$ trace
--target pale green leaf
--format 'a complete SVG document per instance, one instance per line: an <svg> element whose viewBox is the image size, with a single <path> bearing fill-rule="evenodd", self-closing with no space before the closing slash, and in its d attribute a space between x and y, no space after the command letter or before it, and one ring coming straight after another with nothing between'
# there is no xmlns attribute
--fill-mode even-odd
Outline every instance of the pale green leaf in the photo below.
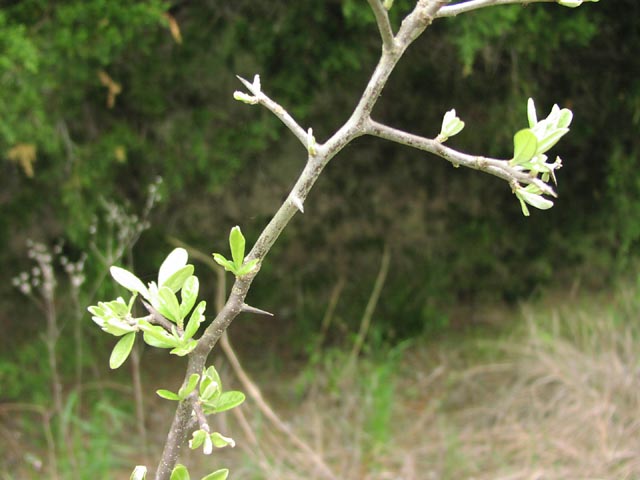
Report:
<svg viewBox="0 0 640 480"><path fill-rule="evenodd" d="M192 435L192 439L189 440L189 447L194 450L200 447L203 443L208 434L205 430L200 429L195 431L194 431Z"/></svg>
<svg viewBox="0 0 640 480"><path fill-rule="evenodd" d="M200 375L195 373L190 376L186 386L179 389L178 394L179 399L182 400L186 399L195 389L197 385Z"/></svg>
<svg viewBox="0 0 640 480"><path fill-rule="evenodd" d="M168 319L179 324L183 321L180 315L180 307L175 293L168 287L162 286L158 292L158 304L155 305L158 311Z"/></svg>
<svg viewBox="0 0 640 480"><path fill-rule="evenodd" d="M144 284L137 276L125 269L113 265L110 269L110 273L115 281L128 290L135 293L140 293L144 298L149 298L149 292Z"/></svg>
<svg viewBox="0 0 640 480"><path fill-rule="evenodd" d="M244 261L245 245L245 239L243 235L239 226L234 226L231 230L229 237L229 242L232 255L233 263L237 270L241 267Z"/></svg>
<svg viewBox="0 0 640 480"><path fill-rule="evenodd" d="M233 408L238 406L244 402L245 396L242 392L238 391L228 391L222 393L218 398L212 408L212 413L218 413L229 410Z"/></svg>
<svg viewBox="0 0 640 480"><path fill-rule="evenodd" d="M182 288L181 293L180 314L181 318L185 318L191 310L195 304L199 291L199 281L197 277L192 275L186 279Z"/></svg>
<svg viewBox="0 0 640 480"><path fill-rule="evenodd" d="M110 358L109 363L111 369L116 369L123 364L128 357L131 351L134 344L135 338L135 332L131 332L123 336L117 343L113 349Z"/></svg>
<svg viewBox="0 0 640 480"><path fill-rule="evenodd" d="M171 289L174 293L180 290L183 286L186 280L192 276L194 272L194 265L186 265L174 273L168 278L165 281L162 285L167 287Z"/></svg>
<svg viewBox="0 0 640 480"><path fill-rule="evenodd" d="M229 470L227 469L220 469L208 475L207 475L200 480L225 480L227 479L229 474Z"/></svg>
<svg viewBox="0 0 640 480"><path fill-rule="evenodd" d="M188 259L188 254L186 250L182 248L176 248L169 254L163 262L159 270L158 279L158 285L161 286L165 284L166 280L179 270L186 266Z"/></svg>
<svg viewBox="0 0 640 480"><path fill-rule="evenodd" d="M536 154L537 148L537 138L531 129L522 129L514 135L514 156L510 163L517 165L525 163L531 160L532 157Z"/></svg>
<svg viewBox="0 0 640 480"><path fill-rule="evenodd" d="M178 401L182 399L175 393L165 389L160 389L156 391L156 394L162 398L169 400L176 401Z"/></svg>
<svg viewBox="0 0 640 480"><path fill-rule="evenodd" d="M202 300L198 305L193 311L188 322L184 332L184 339L191 339L196 333L200 325L204 319L204 313L206 306L206 301Z"/></svg>
<svg viewBox="0 0 640 480"><path fill-rule="evenodd" d="M181 464L178 464L173 470L170 477L170 480L190 480L189 472L185 466Z"/></svg>
<svg viewBox="0 0 640 480"><path fill-rule="evenodd" d="M236 443L232 438L224 436L218 432L215 432L210 435L213 445L217 448L223 448L227 446L235 447Z"/></svg>
<svg viewBox="0 0 640 480"><path fill-rule="evenodd" d="M147 470L146 466L136 466L133 471L130 477L130 480L145 480L146 476Z"/></svg>

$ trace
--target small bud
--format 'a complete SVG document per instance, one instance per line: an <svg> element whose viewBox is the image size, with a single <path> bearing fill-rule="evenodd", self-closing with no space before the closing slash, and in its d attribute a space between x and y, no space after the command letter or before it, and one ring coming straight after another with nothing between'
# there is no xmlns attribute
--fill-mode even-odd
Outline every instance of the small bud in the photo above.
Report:
<svg viewBox="0 0 640 480"><path fill-rule="evenodd" d="M459 117L457 117L455 109L453 109L446 112L443 118L441 130L437 138L443 142L462 131L465 125L463 121L461 121Z"/></svg>
<svg viewBox="0 0 640 480"><path fill-rule="evenodd" d="M242 102L247 104L254 105L258 103L258 99L256 97L252 96L240 91L235 91L233 95L234 99Z"/></svg>
<svg viewBox="0 0 640 480"><path fill-rule="evenodd" d="M313 135L313 129L309 127L307 134L307 145L308 153L312 156L316 155L317 152L316 147L316 140L314 136Z"/></svg>
<svg viewBox="0 0 640 480"><path fill-rule="evenodd" d="M384 0L383 7L388 11L392 8L394 1L395 0Z"/></svg>

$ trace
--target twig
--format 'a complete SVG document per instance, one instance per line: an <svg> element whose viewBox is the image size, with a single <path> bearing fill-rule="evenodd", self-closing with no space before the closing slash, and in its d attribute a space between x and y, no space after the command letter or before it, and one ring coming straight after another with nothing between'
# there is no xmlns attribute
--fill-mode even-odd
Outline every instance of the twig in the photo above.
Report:
<svg viewBox="0 0 640 480"><path fill-rule="evenodd" d="M257 103L264 106L273 113L276 117L280 119L283 124L289 128L291 132L295 135L306 148L308 143L308 134L283 107L266 95L261 89L259 85L259 76L258 79L258 83L251 83L247 80L239 76L237 77L251 93L255 99Z"/></svg>
<svg viewBox="0 0 640 480"><path fill-rule="evenodd" d="M558 0L469 0L469 1L444 7L436 14L436 18L449 17L458 16L456 15L464 13L483 8L493 6L515 4L520 4L524 6L531 3L557 3Z"/></svg>
<svg viewBox="0 0 640 480"><path fill-rule="evenodd" d="M382 40L384 49L390 50L394 48L394 39L393 32L391 27L387 10L385 9L380 0L367 0L375 16Z"/></svg>
<svg viewBox="0 0 640 480"><path fill-rule="evenodd" d="M361 320L360 328L349 357L345 371L348 371L355 363L359 354L361 351L372 320L373 314L377 305L383 287L385 282L389 267L390 259L390 249L386 243L382 256L380 267L372 291Z"/></svg>
<svg viewBox="0 0 640 480"><path fill-rule="evenodd" d="M482 171L503 179L510 183L512 187L517 183L533 184L540 188L542 192L555 197L556 193L550 186L538 179L510 165L508 161L466 154L445 146L435 140L408 133L370 120L366 127L366 133L375 136L434 154L450 162L455 166L461 165L473 169Z"/></svg>

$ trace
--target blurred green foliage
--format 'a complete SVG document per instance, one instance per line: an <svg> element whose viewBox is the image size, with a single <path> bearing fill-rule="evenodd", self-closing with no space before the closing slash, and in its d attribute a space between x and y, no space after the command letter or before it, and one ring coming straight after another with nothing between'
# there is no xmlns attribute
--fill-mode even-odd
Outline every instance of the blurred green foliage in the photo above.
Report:
<svg viewBox="0 0 640 480"><path fill-rule="evenodd" d="M342 275L348 282L337 310L337 338L357 324L369 296L384 243L391 245L395 257L374 322L388 335L407 336L424 329L442 329L452 323L447 313L451 305L522 299L553 282L606 282L609 276L633 262L640 238L640 191L637 130L640 119L640 82L627 72L639 72L640 33L636 27L640 6L635 0L618 0L569 9L547 4L493 8L436 22L408 52L391 79L373 115L377 120L421 134L436 135L444 112L455 107L468 128L449 142L458 149L505 158L511 154L513 132L526 125L526 97L534 97L543 115L557 102L576 113L572 131L557 149L566 166L559 172L559 200L553 209L524 220L509 187L487 175L456 169L436 158L378 140L361 138L332 163L309 199L306 214L295 220L267 261L252 293L251 302L294 322L302 333L316 332L331 289ZM250 245L287 193L306 155L274 117L265 111L233 101L237 73L248 78L260 72L264 89L322 141L338 127L352 110L380 53L379 37L367 3L360 0L315 2L70 0L63 2L27 0L7 3L0 11L0 150L3 163L1 260L8 271L18 271L27 235L47 240L63 235L78 250L87 250L89 224L106 197L137 205L144 199L144 188L156 174L164 177L167 199L133 257L143 271L169 251L165 236L175 235L207 251L221 251L230 227L240 223ZM413 1L396 0L391 21L396 26Z"/></svg>

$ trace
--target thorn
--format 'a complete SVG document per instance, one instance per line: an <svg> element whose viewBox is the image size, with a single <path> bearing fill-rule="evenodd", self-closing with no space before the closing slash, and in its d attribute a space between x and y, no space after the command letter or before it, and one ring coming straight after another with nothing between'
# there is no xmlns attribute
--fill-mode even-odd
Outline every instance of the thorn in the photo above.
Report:
<svg viewBox="0 0 640 480"><path fill-rule="evenodd" d="M302 213L304 213L304 208L303 204L301 200L298 196L291 194L290 199L294 206Z"/></svg>
<svg viewBox="0 0 640 480"><path fill-rule="evenodd" d="M260 315L273 316L274 316L272 313L253 307L246 304L242 304L241 311L247 313L251 313Z"/></svg>

